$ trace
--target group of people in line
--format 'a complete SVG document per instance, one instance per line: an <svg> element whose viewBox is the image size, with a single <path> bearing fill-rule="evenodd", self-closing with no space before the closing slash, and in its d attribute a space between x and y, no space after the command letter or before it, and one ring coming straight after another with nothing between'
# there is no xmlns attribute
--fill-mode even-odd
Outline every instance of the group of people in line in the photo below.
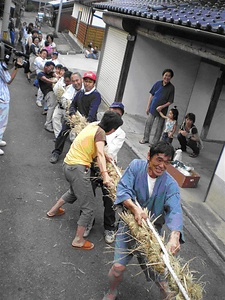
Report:
<svg viewBox="0 0 225 300"><path fill-rule="evenodd" d="M109 244L115 242L114 262L108 274L109 280L109 289L104 296L103 300L115 300L118 292L117 288L122 281L124 272L129 261L135 255L143 255L134 250L135 240L131 237L128 226L121 220L116 223L114 206L119 206L124 210L130 209L138 223L142 227L142 219L146 220L148 216L144 210L145 207L156 220L155 225L160 235L164 222L171 231L167 246L168 250L174 255L180 250L180 244L184 242L182 213L178 183L166 172L166 167L174 157L174 149L171 144L176 129L178 113L176 107L170 110L166 117L168 106L173 103L174 88L170 81L173 76L172 70L166 69L163 73L163 80L156 83L151 90L147 108L147 119L144 137L141 143L149 143L150 132L154 120L158 121L157 129L146 160L136 159L131 162L123 174L117 186L116 199L114 204L109 194L108 187L114 184L114 180L109 176L106 163L111 162L117 163L117 155L125 140L125 133L121 127L123 123L124 105L120 102L113 102L99 122L96 118L101 100L101 96L96 87L96 73L88 71L82 76L79 72L72 73L63 66L55 63L53 59L47 60L47 49L42 49L34 61L38 84L38 91L37 96L41 106L46 103L46 115L45 130L55 133L55 145L49 163L56 164L63 152L64 144L71 131L71 124L77 112L86 118L88 124L73 140L69 150L65 157L63 166L65 177L69 184L69 188L47 212L48 218L57 218L65 214L66 210L61 207L68 203L78 202L80 214L77 223L77 227L72 246L78 250L90 250L94 249L94 244L87 239L94 224L95 216L96 186L95 179L100 179L97 184L101 186L104 209L104 234L105 242ZM7 62L1 62L0 67L0 146L5 146L3 135L7 122L4 112L8 113L10 99L8 86L14 79L18 70L16 66L10 75L7 69ZM195 119L194 114L188 113L177 137L184 152L188 145L196 156L199 152L193 137L198 131L194 125ZM161 299L169 299L172 294L167 283L166 276L155 274L151 277L160 288ZM162 140L160 142L165 117L167 121ZM136 205L136 201L139 203L140 207Z"/></svg>
<svg viewBox="0 0 225 300"><path fill-rule="evenodd" d="M79 73L71 73L71 80L74 93L65 93L61 95L58 108L63 107L63 103L67 103L68 113L68 118L62 121L62 128L55 141L55 148L52 152L51 163L57 163L62 152L66 140L71 130L68 120L72 120L77 112L86 117L88 124L76 137L72 143L68 152L65 157L63 166L65 177L69 184L69 190L60 197L47 213L48 218L60 217L65 214L64 205L78 201L80 214L75 235L71 246L79 250L92 250L95 244L87 239L94 224L95 216L95 195L93 191L95 183L92 179L100 178L104 205L104 234L105 242L110 244L115 241L115 250L114 263L108 274L110 283L109 289L103 299L117 299L117 287L121 280L127 264L133 255L133 246L135 242L129 235L127 226L121 221L117 224L112 200L109 195L107 187L113 184L113 179L109 176L106 165L107 161L116 161L118 152L121 148L125 139L125 132L121 129L124 107L121 102L114 102L109 106L109 110L105 112L101 120L97 122L97 113L102 97L95 87L96 73L86 71L82 77ZM133 160L125 171L117 187L117 196L115 205L122 205L124 209L130 209L141 227L141 220L148 217L144 211L143 207L147 207L155 217L163 216L154 223L160 234L164 222L171 231L168 248L174 255L180 250L180 244L184 242L179 188L176 182L166 171L166 167L173 158L174 150L172 146L164 140L153 144L148 153L148 160ZM171 294L165 277L155 275L154 279L159 287L162 299L166 299ZM45 79L53 69L52 62L46 62L48 69L38 75L39 85L44 94L43 85L49 86L53 83ZM135 199L139 202L142 208L136 206ZM93 164L96 158L98 170ZM57 91L51 91L52 95L57 95ZM107 151L104 149L107 142Z"/></svg>
<svg viewBox="0 0 225 300"><path fill-rule="evenodd" d="M35 65L35 59L40 56L42 50L46 50L46 58L50 60L54 58L56 59L55 54L57 57L56 45L54 41L54 37L53 34L47 34L45 38L44 38L40 28L36 28L33 23L29 23L28 26L26 22L23 22L20 31L19 41L21 44L21 49L27 62L24 71L29 82L31 81L31 75L33 74L35 75L36 68Z"/></svg>
<svg viewBox="0 0 225 300"><path fill-rule="evenodd" d="M156 128L152 142L150 145L154 144L161 139L166 141L172 143L174 135L177 129L177 122L179 113L176 106L168 111L167 115L168 108L174 101L175 88L171 81L174 75L173 70L169 69L165 69L162 74L162 80L156 82L151 89L149 98L146 110L147 117L145 127L143 139L138 142L141 144L150 143L150 135L155 122ZM191 148L193 152L189 156L193 158L198 156L202 147L202 142L198 133L198 131L195 125L195 113L187 113L183 122L178 132L177 138L180 144L180 148L183 152L187 152L187 147ZM166 119L166 123L164 122Z"/></svg>

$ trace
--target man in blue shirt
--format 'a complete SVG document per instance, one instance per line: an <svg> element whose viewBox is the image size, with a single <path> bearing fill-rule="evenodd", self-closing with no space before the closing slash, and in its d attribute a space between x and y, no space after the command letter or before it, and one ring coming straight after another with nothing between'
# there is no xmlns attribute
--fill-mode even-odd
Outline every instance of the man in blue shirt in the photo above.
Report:
<svg viewBox="0 0 225 300"><path fill-rule="evenodd" d="M148 154L148 160L134 159L125 171L117 186L117 196L115 204L123 204L124 207L130 210L138 224L141 226L142 220L148 217L142 208L147 208L156 221L153 223L160 234L164 222L171 232L169 241L166 248L174 255L180 250L180 243L184 242L183 233L183 222L179 188L177 182L166 172L166 168L174 154L174 150L171 145L164 141L160 141L152 146ZM134 239L132 239L128 226L122 221L120 221L116 239L114 257L114 263L108 274L110 285L109 290L103 299L106 300L115 300L117 296L117 287L122 280L123 274L125 270L126 266L134 255ZM155 280L160 288L161 296L165 299L169 296L168 285L164 276L155 275ZM140 204L140 207L135 204L134 199Z"/></svg>
<svg viewBox="0 0 225 300"><path fill-rule="evenodd" d="M72 119L77 111L82 115L86 117L89 123L97 121L97 114L98 108L101 102L101 95L97 90L95 86L96 78L96 74L90 71L84 73L83 78L84 89L82 89L80 84L80 89L76 94L70 106L69 111L69 117ZM61 131L56 139L55 145L55 149L53 150L52 155L49 161L53 164L57 163L62 152L64 147L65 142L70 131L70 125L65 121L62 127Z"/></svg>
<svg viewBox="0 0 225 300"><path fill-rule="evenodd" d="M174 98L175 89L173 85L170 81L174 75L173 71L170 69L165 69L162 74L163 77L162 80L155 83L150 91L150 95L147 106L146 111L148 116L146 121L144 135L143 139L138 142L141 144L150 143L150 136L152 128L154 121L156 122L156 129L152 143L153 144L157 143L161 137L164 124L164 119L159 115L160 110L166 116L168 108L173 102Z"/></svg>

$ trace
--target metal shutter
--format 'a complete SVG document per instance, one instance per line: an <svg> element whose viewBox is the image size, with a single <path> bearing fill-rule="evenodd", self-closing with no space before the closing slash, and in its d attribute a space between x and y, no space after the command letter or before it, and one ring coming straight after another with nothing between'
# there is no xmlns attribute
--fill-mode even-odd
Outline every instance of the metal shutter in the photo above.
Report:
<svg viewBox="0 0 225 300"><path fill-rule="evenodd" d="M102 58L97 87L98 90L101 94L103 99L109 104L115 101L115 96L117 88L120 75L125 52L127 43L127 33L118 29L111 27L109 27L106 40L104 52L104 56Z"/></svg>

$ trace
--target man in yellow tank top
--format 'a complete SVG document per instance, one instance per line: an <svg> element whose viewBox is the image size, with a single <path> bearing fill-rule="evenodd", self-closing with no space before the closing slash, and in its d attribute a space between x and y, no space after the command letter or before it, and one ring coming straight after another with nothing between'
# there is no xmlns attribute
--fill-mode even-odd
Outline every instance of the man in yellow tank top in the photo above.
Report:
<svg viewBox="0 0 225 300"><path fill-rule="evenodd" d="M66 179L70 183L70 188L57 202L47 213L47 217L53 217L61 215L66 212L60 207L67 202L72 203L78 200L81 213L77 225L78 223L76 234L72 244L75 249L89 250L93 249L94 244L84 239L83 235L87 226L92 218L93 218L95 206L95 200L90 179L90 165L94 158L97 158L97 162L100 170L104 185L109 185L113 183L113 181L108 174L106 168L106 158L104 152L104 148L106 140L106 136L112 133L124 123L118 113L111 111L107 111L103 116L102 120L98 123L91 123L83 129L73 142L64 160L64 171Z"/></svg>

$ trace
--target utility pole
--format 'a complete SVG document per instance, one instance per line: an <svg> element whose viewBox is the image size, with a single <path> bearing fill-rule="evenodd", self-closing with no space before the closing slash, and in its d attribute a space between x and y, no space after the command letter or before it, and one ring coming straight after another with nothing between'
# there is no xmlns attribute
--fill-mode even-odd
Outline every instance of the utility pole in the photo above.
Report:
<svg viewBox="0 0 225 300"><path fill-rule="evenodd" d="M8 40L8 27L10 15L11 1L12 0L5 0L4 10L2 24L2 38L6 40Z"/></svg>
<svg viewBox="0 0 225 300"><path fill-rule="evenodd" d="M59 27L60 20L62 8L63 0L60 0L60 2L58 14L57 18L56 27L55 29L56 33L57 34Z"/></svg>

